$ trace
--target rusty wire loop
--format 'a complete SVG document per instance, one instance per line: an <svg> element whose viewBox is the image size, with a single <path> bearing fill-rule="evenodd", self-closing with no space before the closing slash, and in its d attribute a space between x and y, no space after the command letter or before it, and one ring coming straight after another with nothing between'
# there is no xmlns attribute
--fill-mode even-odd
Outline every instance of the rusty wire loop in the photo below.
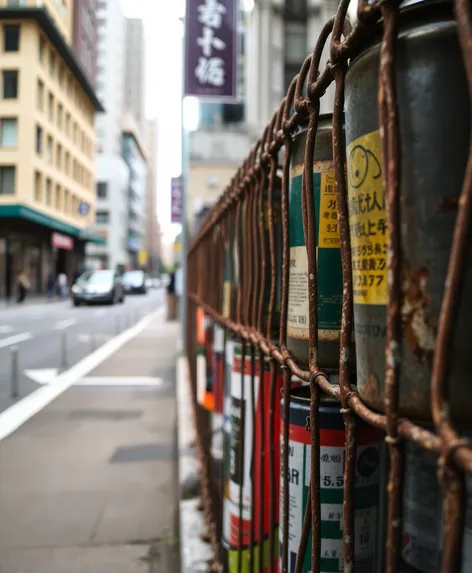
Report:
<svg viewBox="0 0 472 573"><path fill-rule="evenodd" d="M355 496L358 433L362 423L384 431L389 454L385 572L400 572L405 462L404 445L410 441L438 457L438 477L443 490L443 542L441 573L461 572L461 553L466 495L465 476L472 473L472 445L451 422L449 399L452 346L467 268L472 222L472 138L459 202L437 332L430 384L433 427L429 430L415 421L401 417L399 387L403 337L402 308L401 180L402 164L396 63L401 12L399 0L358 0L357 21L352 28L346 14L351 0L341 0L336 15L325 23L312 54L306 58L273 117L190 244L187 255L188 331L186 341L206 519L217 566L221 565L219 546L221 515L211 491L211 459L208 442L209 423L197 401L197 377L195 329L197 308L202 309L210 322L224 327L224 339L239 341L241 401L248 400L250 417L241 417L238 464L245 467L245 437L252 422L249 528L243 530L243 516L247 515L242 486L239 492L239 542L234 563L238 571L275 571L276 529L281 526L281 573L291 572L289 560L289 415L294 376L310 386L309 432L312 452L320 452L320 408L325 397L339 402L344 422L345 450L343 485L343 544L344 572L356 570ZM346 167L346 144L344 120L345 83L352 57L376 34L380 42L377 101L387 220L388 256L384 414L369 408L357 390L352 369L354 318L353 274ZM320 101L332 83L335 87L332 126L333 164L342 271L342 309L339 339L339 377L330 381L319 365L319 299L317 237L320 213L316 210L313 178L315 147L319 131ZM289 201L294 139L302 128L306 130L301 192L303 233L308 263L308 369L293 358L287 347L287 329L290 275L290 232ZM312 455L308 495L294 571L301 573L309 551L312 571L320 571L321 549L320 455ZM470 98L472 102L472 8L470 0L454 0L455 16ZM282 397L280 469L277 464L276 414ZM323 70L319 70L324 46L329 45L329 60ZM283 499L278 512L279 472ZM263 515L269 506L267 534ZM252 470L256 464L259 468L258 483ZM264 421L255 431L257 416ZM261 549L266 539L268 551Z"/></svg>

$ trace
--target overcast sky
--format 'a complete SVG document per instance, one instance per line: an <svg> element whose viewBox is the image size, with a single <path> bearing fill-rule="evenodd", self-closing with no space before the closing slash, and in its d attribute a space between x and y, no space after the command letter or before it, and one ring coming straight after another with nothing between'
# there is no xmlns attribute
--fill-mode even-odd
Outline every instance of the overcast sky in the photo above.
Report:
<svg viewBox="0 0 472 573"><path fill-rule="evenodd" d="M179 174L181 170L181 139L180 135L181 87L181 66L182 24L179 20L183 13L183 0L122 0L126 16L142 18L144 22L146 46L145 77L145 93L146 117L157 119L159 127L158 156L158 215L166 242L172 241L179 230L179 225L170 225L170 178Z"/></svg>

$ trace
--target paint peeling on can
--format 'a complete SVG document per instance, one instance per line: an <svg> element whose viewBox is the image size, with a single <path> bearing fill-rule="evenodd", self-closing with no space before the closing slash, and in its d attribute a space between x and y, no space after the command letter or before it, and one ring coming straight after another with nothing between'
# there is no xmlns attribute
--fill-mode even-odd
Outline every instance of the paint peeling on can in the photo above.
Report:
<svg viewBox="0 0 472 573"><path fill-rule="evenodd" d="M403 335L400 348L399 397L399 414L415 420L431 420L431 370L438 322L456 218L458 197L461 191L469 149L470 131L470 107L465 72L457 35L457 26L453 13L453 3L445 0L432 0L428 2L417 2L401 8L396 54L396 67L399 128L401 145L400 220L403 301L401 310ZM353 278L354 321L356 345L357 383L362 399L373 409L384 412L386 321L388 282L388 234L382 158L382 138L379 128L378 100L378 68L380 45L376 37L362 47L353 59L346 75L345 98L345 120L348 172L348 199ZM451 416L454 421L466 423L472 417L472 403L469 399L469 374L472 368L472 356L468 340L469 319L472 314L472 238L463 283L463 293L451 350L450 394Z"/></svg>

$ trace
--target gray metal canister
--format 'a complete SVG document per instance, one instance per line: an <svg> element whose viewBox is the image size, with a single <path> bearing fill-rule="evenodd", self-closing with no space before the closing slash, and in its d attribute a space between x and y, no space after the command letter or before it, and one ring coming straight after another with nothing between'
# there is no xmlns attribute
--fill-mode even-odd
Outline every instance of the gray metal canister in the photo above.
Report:
<svg viewBox="0 0 472 573"><path fill-rule="evenodd" d="M400 381L400 414L420 420L430 420L430 376L439 315L448 265L457 210L469 148L470 126L470 106L465 74L451 2L443 0L433 0L409 5L401 10L395 61L401 155L400 210L403 303ZM384 411L387 280L387 219L378 112L378 84L380 39L378 35L356 55L346 76L345 97L345 123L347 147L349 216L352 254L354 310L358 387L363 400L374 409ZM456 420L471 418L472 406L469 396L472 349L469 331L469 319L472 314L472 248L470 248L463 288L463 296L453 339L450 381L451 416Z"/></svg>
<svg viewBox="0 0 472 573"><path fill-rule="evenodd" d="M316 218L317 275L318 293L318 364L328 372L339 369L339 341L342 307L342 272L333 159L332 142L332 114L326 114L319 117L315 143L313 171L314 202ZM308 262L305 244L302 210L302 183L307 131L303 130L294 137L291 166L289 200L289 229L290 263L287 330L287 348L295 359L304 365L308 364L309 314L308 303Z"/></svg>
<svg viewBox="0 0 472 573"><path fill-rule="evenodd" d="M403 494L403 510L401 562L401 573L438 573L440 568L443 539L442 513L443 493L437 481L437 459L433 453L424 450L412 442L407 442L405 446L405 472ZM472 566L472 482L471 475L466 477L466 495L465 524L462 541L462 554L461 573L470 573Z"/></svg>

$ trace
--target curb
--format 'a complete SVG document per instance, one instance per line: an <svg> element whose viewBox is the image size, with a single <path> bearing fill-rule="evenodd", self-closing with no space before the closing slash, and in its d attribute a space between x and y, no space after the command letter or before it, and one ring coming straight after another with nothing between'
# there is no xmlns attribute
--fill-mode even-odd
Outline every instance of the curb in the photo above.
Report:
<svg viewBox="0 0 472 573"><path fill-rule="evenodd" d="M195 429L193 425L193 416L189 390L188 374L186 358L181 355L177 360L176 390L177 402L178 461L179 483L179 515L180 537L180 556L181 564L180 573L205 573L213 557L211 545L201 541L201 535L205 532L204 514L196 508L199 504L200 479L198 473L198 464L195 449L190 450L190 444L194 443L195 437Z"/></svg>

